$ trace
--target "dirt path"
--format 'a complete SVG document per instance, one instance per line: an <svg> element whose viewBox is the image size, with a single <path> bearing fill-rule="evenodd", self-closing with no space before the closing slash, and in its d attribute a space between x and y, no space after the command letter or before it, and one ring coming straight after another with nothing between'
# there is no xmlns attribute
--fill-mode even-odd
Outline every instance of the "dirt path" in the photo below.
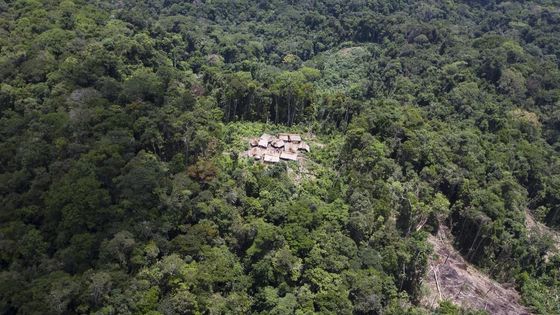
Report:
<svg viewBox="0 0 560 315"><path fill-rule="evenodd" d="M429 308L436 308L441 300L448 300L464 308L480 310L485 310L490 314L531 314L526 308L519 303L519 294L512 288L507 288L493 280L465 261L461 255L453 248L450 240L446 238L447 233L440 231L437 236L430 235L428 240L434 247L435 257L429 260L429 271L424 280L424 284L428 287L429 291L422 300L422 304Z"/></svg>

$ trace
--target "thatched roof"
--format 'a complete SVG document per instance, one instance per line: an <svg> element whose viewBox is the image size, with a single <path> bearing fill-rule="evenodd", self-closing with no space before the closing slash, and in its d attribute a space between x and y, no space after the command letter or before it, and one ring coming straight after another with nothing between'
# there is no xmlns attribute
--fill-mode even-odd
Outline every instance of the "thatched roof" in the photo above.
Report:
<svg viewBox="0 0 560 315"><path fill-rule="evenodd" d="M279 135L278 133L278 138L284 141L289 141L289 134L284 133L280 133Z"/></svg>
<svg viewBox="0 0 560 315"><path fill-rule="evenodd" d="M297 134L289 134L288 137L289 135L289 140L293 142L300 142L301 140L301 136Z"/></svg>
<svg viewBox="0 0 560 315"><path fill-rule="evenodd" d="M299 146L299 145L295 143L287 142L284 147L284 151L290 153L297 153Z"/></svg>
<svg viewBox="0 0 560 315"><path fill-rule="evenodd" d="M260 136L261 141L262 140L265 140L269 142L270 142L270 141L273 137L274 136L264 133Z"/></svg>
<svg viewBox="0 0 560 315"><path fill-rule="evenodd" d="M280 157L276 155L272 155L266 154L264 156L264 161L270 163L276 163L280 161Z"/></svg>
<svg viewBox="0 0 560 315"><path fill-rule="evenodd" d="M299 144L298 149L301 150L308 152L310 152L310 147L307 143L303 142L302 142L300 143Z"/></svg>
<svg viewBox="0 0 560 315"><path fill-rule="evenodd" d="M256 159L260 159L263 153L261 148L257 147L254 147L252 148L246 152L247 156L252 157L253 157Z"/></svg>
<svg viewBox="0 0 560 315"><path fill-rule="evenodd" d="M297 153L291 153L284 151L282 152L281 153L280 158L286 160L290 160L297 161L297 157L298 157Z"/></svg>
<svg viewBox="0 0 560 315"><path fill-rule="evenodd" d="M263 138L259 139L258 144L259 147L266 148L268 147L268 143L269 143L267 139L261 139Z"/></svg>
<svg viewBox="0 0 560 315"><path fill-rule="evenodd" d="M261 160L267 163L276 163L281 160L286 160L297 161L299 156L299 151L303 151L310 152L310 146L301 140L301 136L297 134L279 133L276 137L265 133L258 138L252 138L249 140L251 147L249 150L244 152L245 156L251 157L257 160Z"/></svg>
<svg viewBox="0 0 560 315"><path fill-rule="evenodd" d="M285 143L283 140L277 139L273 141L272 140L271 145L276 148L280 148L284 147Z"/></svg>

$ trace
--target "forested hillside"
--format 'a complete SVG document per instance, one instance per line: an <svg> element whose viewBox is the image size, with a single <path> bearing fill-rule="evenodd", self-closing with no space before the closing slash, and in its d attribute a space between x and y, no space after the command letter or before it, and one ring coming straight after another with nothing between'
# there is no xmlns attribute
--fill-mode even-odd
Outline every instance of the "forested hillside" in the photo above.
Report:
<svg viewBox="0 0 560 315"><path fill-rule="evenodd" d="M560 227L560 4L554 0L427 0L315 0L311 1L141 0L0 0L0 314L484 314L484 310L468 310L444 300L430 308L420 303L426 289L423 282L433 250L427 238L444 226L463 258L496 280L516 288L526 309L535 314L560 314L560 255L552 233ZM304 167L294 162L266 165L240 156L247 139L265 132L298 132L313 144ZM525 226L527 215L550 229L551 233L537 233Z"/></svg>

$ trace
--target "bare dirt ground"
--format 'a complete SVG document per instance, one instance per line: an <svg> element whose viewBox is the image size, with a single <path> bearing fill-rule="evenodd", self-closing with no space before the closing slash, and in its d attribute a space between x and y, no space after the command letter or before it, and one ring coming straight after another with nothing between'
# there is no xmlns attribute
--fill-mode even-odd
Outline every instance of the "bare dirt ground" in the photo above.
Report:
<svg viewBox="0 0 560 315"><path fill-rule="evenodd" d="M536 220L531 214L529 208L525 212L525 220L527 229L541 235L550 237L552 239L554 247L551 252L558 252L560 249L560 235L559 231L550 228L544 224Z"/></svg>
<svg viewBox="0 0 560 315"><path fill-rule="evenodd" d="M448 300L464 308L476 310L484 310L491 314L532 314L519 302L520 296L513 288L509 288L493 280L488 276L481 272L464 260L462 256L453 248L451 240L445 236L450 234L442 228L436 237L431 235L428 240L434 247L435 256L429 262L429 271L424 280L429 292L425 294L421 302L425 306L432 309L437 307L442 300Z"/></svg>

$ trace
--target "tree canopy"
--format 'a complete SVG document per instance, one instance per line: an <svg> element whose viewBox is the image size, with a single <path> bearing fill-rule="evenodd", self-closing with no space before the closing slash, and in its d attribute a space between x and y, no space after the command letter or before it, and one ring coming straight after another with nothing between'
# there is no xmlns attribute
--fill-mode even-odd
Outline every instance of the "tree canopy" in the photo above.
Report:
<svg viewBox="0 0 560 315"><path fill-rule="evenodd" d="M431 250L426 238L446 225L458 249L467 260L499 281L513 283L527 308L537 314L560 314L560 256L554 239L530 229L525 222L528 215L555 232L560 226L560 9L553 0L517 1L380 1L376 0L268 1L166 1L0 0L0 314L291 314L478 314L444 301L432 311L420 303ZM247 138L266 132L299 132L314 140L303 165L285 162L267 166L240 157Z"/></svg>

